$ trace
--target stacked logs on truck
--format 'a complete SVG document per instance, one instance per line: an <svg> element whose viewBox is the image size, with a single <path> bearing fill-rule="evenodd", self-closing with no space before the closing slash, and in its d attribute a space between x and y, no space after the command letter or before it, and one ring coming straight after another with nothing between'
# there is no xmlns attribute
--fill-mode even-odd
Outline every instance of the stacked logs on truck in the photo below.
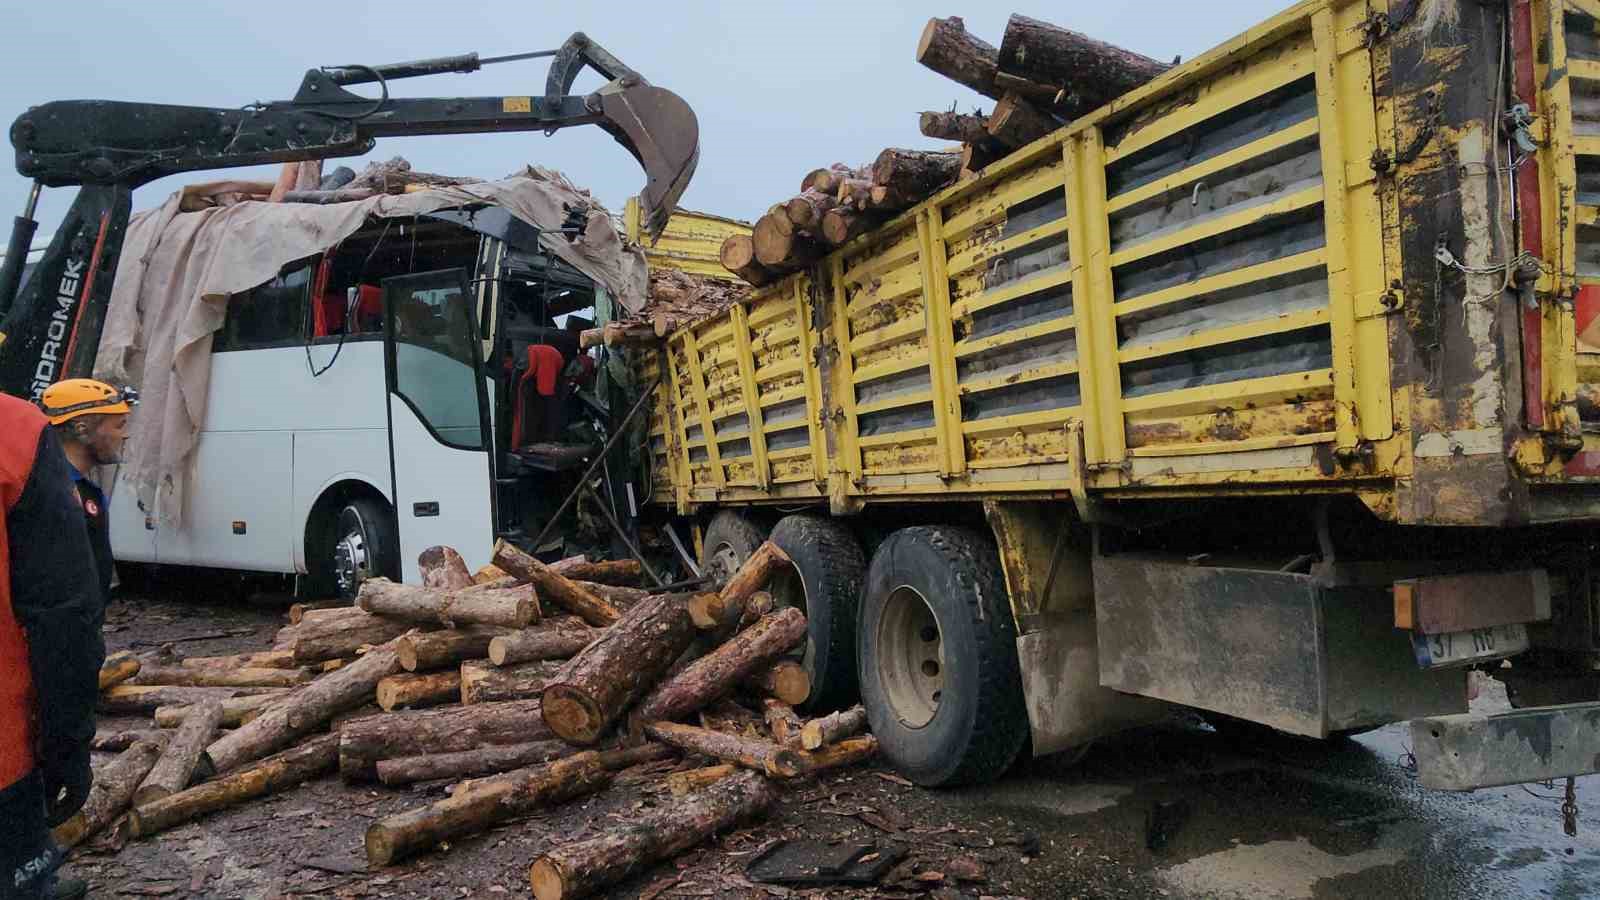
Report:
<svg viewBox="0 0 1600 900"><path fill-rule="evenodd" d="M183 659L169 652L112 659L102 702L114 710L155 716L154 727L133 726L96 736L95 749L120 754L101 768L89 806L57 833L68 847L117 822L123 837L152 836L201 817L330 774L377 789L450 781L454 790L373 822L364 841L374 868L552 806L592 796L615 783L642 784L662 798L649 815L577 841L558 842L529 864L535 896L577 896L602 891L625 873L683 852L725 828L761 815L777 802L782 782L870 759L877 749L859 709L801 717L811 684L800 659L807 639L806 615L779 602L768 585L792 563L777 544L766 542L720 587L681 593L648 590L639 563L572 558L547 563L504 541L492 550L492 570L472 573L454 550L432 547L421 556L421 584L368 580L351 606L301 609L270 650ZM325 673L313 658L341 663Z"/></svg>
<svg viewBox="0 0 1600 900"><path fill-rule="evenodd" d="M653 265L650 270L645 305L639 310L618 321L580 332L579 339L581 348L655 345L674 331L705 318L717 315L732 305L748 298L749 289L731 276L713 277ZM580 580L601 580L572 575Z"/></svg>
<svg viewBox="0 0 1600 900"><path fill-rule="evenodd" d="M996 102L989 112L926 111L919 114L919 131L927 137L961 143L959 173L964 179L1019 148L1161 75L1169 65L1071 30L1015 13L1010 17L999 48L969 33L959 17L929 19L918 43L915 58L922 65Z"/></svg>

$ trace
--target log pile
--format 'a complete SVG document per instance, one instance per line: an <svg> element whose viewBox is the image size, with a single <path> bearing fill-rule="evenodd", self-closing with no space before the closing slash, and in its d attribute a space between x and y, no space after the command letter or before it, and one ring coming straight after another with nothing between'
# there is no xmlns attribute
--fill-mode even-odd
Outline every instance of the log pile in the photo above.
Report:
<svg viewBox="0 0 1600 900"><path fill-rule="evenodd" d="M809 679L797 661L808 634L802 611L776 607L766 583L791 563L780 548L768 541L716 593L657 593L642 588L639 564L576 558L548 564L503 541L493 549L494 571L473 576L453 550L432 547L421 559L424 585L399 585L377 578L364 584L354 607L300 608L269 651L179 660L170 653L113 659L102 696L113 709L155 714L157 727L96 736L96 748L121 754L102 769L90 805L57 835L69 847L114 824L123 838L152 836L209 814L334 772L348 782L390 787L457 781L451 794L373 821L364 838L369 864L376 868L505 821L601 792L626 770L625 782L657 784L664 801L647 815L553 847L527 863L535 896L566 897L598 893L638 867L678 855L727 827L762 815L778 801L781 782L868 759L877 751L859 709L805 723L793 708L807 699ZM306 665L311 658L339 663L328 671Z"/></svg>

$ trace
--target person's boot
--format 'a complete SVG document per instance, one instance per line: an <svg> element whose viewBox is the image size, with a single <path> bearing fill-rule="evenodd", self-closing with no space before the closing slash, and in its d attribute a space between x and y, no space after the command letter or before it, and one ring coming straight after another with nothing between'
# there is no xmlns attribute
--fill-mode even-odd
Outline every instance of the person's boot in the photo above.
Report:
<svg viewBox="0 0 1600 900"><path fill-rule="evenodd" d="M58 877L51 896L52 900L81 900L87 896L89 885L86 880L69 877Z"/></svg>

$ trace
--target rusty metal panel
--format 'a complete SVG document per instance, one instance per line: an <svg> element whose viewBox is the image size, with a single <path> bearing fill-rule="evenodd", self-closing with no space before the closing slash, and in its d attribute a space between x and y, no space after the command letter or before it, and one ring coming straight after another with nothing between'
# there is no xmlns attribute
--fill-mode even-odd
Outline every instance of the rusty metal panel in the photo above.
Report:
<svg viewBox="0 0 1600 900"><path fill-rule="evenodd" d="M1522 571L1428 576L1399 581L1394 584L1396 611L1404 602L1410 623L1402 626L1397 617L1396 626L1429 634L1439 634L1504 625L1545 621L1551 617L1551 588L1548 573L1542 568Z"/></svg>

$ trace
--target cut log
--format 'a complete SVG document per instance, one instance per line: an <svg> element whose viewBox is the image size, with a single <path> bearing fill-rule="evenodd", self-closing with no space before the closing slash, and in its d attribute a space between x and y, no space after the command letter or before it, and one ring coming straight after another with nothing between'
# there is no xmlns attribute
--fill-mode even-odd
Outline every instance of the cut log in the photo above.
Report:
<svg viewBox="0 0 1600 900"><path fill-rule="evenodd" d="M342 668L353 660L343 658L324 660L318 667L320 672L325 674Z"/></svg>
<svg viewBox="0 0 1600 900"><path fill-rule="evenodd" d="M989 116L982 114L964 114L953 111L942 112L928 111L921 112L919 118L919 130L925 136L936 139L956 141L964 143L980 143L986 141L989 137L985 127Z"/></svg>
<svg viewBox="0 0 1600 900"><path fill-rule="evenodd" d="M370 868L382 867L455 836L477 832L505 820L598 791L611 782L611 772L653 758L659 758L663 748L652 746L630 753L586 751L542 765L463 783L450 797L428 805L383 818L367 829L365 843Z"/></svg>
<svg viewBox="0 0 1600 900"><path fill-rule="evenodd" d="M456 670L447 670L421 674L412 673L389 675L378 682L376 688L376 701L379 707L385 711L407 708L414 708L454 702L461 698L462 678Z"/></svg>
<svg viewBox="0 0 1600 900"><path fill-rule="evenodd" d="M830 246L838 246L867 231L878 221L877 217L857 211L841 208L836 208L824 214L821 232L822 239Z"/></svg>
<svg viewBox="0 0 1600 900"><path fill-rule="evenodd" d="M224 713L220 724L224 727L238 727L288 692L275 691L270 693L226 698L220 701ZM155 724L161 728L177 728L199 704L175 706L162 706L155 709L153 713Z"/></svg>
<svg viewBox="0 0 1600 900"><path fill-rule="evenodd" d="M108 825L127 808L137 788L157 762L170 738L164 732L156 738L138 742L96 771L87 799L81 809L65 822L53 829L52 837L61 850L69 850Z"/></svg>
<svg viewBox="0 0 1600 900"><path fill-rule="evenodd" d="M776 777L794 777L805 772L802 752L767 741L676 723L657 721L644 725L645 735L685 751L709 756Z"/></svg>
<svg viewBox="0 0 1600 900"><path fill-rule="evenodd" d="M745 684L746 689L762 697L773 697L795 706L802 704L809 697L811 685L809 676L801 664L792 660L783 660L751 677Z"/></svg>
<svg viewBox="0 0 1600 900"><path fill-rule="evenodd" d="M483 584L496 581L508 577L508 574L496 566L491 563L486 564L475 572L472 577L474 584Z"/></svg>
<svg viewBox="0 0 1600 900"><path fill-rule="evenodd" d="M703 788L739 771L739 766L724 763L712 766L692 769L668 774L662 781L673 796L681 796Z"/></svg>
<svg viewBox="0 0 1600 900"><path fill-rule="evenodd" d="M537 590L540 598L577 615L590 625L604 627L612 624L621 618L621 613L608 603L580 587L563 575L552 571L530 555L501 539L496 543L492 560L495 565L524 582L531 582Z"/></svg>
<svg viewBox="0 0 1600 900"><path fill-rule="evenodd" d="M1019 91L1028 99L1045 104L1053 104L1058 91L1056 86L1035 83L1019 77L1001 79L999 68L999 49L968 33L961 18L951 17L947 19L931 18L921 36L916 53L917 63L997 101L1007 89Z"/></svg>
<svg viewBox="0 0 1600 900"><path fill-rule="evenodd" d="M776 279L776 275L756 261L753 239L746 235L733 235L724 240L719 253L719 258L724 268L728 271L754 286L762 286Z"/></svg>
<svg viewBox="0 0 1600 900"><path fill-rule="evenodd" d="M651 347L658 344L659 340L652 325L642 324L627 324L612 322L600 327L582 330L579 334L579 345L582 350L600 346L614 347L635 346Z"/></svg>
<svg viewBox="0 0 1600 900"><path fill-rule="evenodd" d="M179 666L144 666L133 680L132 684L201 687L223 687L238 688L251 687L274 688L292 688L311 681L317 673L305 668L240 668L234 669Z"/></svg>
<svg viewBox="0 0 1600 900"><path fill-rule="evenodd" d="M376 765L377 780L386 785L395 786L439 779L488 775L546 762L571 755L576 751L572 746L559 739L517 744L491 745L471 750L449 753L387 759L378 761Z"/></svg>
<svg viewBox="0 0 1600 900"><path fill-rule="evenodd" d="M585 581L575 581L574 583L598 597L604 600L623 612L650 595L651 591L641 588L607 584Z"/></svg>
<svg viewBox="0 0 1600 900"><path fill-rule="evenodd" d="M400 671L397 653L391 644L372 649L358 660L295 691L260 713L257 717L210 745L204 754L213 771L226 772L279 750L301 736L325 724L337 713L363 705L373 698L378 680Z"/></svg>
<svg viewBox="0 0 1600 900"><path fill-rule="evenodd" d="M869 208L872 183L870 176L862 178L841 179L836 192L836 197L841 207L860 211Z"/></svg>
<svg viewBox="0 0 1600 900"><path fill-rule="evenodd" d="M541 660L568 659L578 653L600 636L600 630L583 626L579 628L563 627L529 629L491 639L487 649L487 657L496 667Z"/></svg>
<svg viewBox="0 0 1600 900"><path fill-rule="evenodd" d="M769 540L762 543L719 590L719 597L724 607L732 607L742 612L744 605L754 593L765 588L773 575L784 567L793 565L790 557L777 545Z"/></svg>
<svg viewBox="0 0 1600 900"><path fill-rule="evenodd" d="M591 562L582 556L559 561L549 566L550 570L575 581L636 588L643 576L642 564L635 559L612 560Z"/></svg>
<svg viewBox="0 0 1600 900"><path fill-rule="evenodd" d="M872 169L872 181L875 186L887 187L894 194L919 200L926 197L954 180L959 170L959 153L954 151L931 151L896 148L885 148L875 160Z"/></svg>
<svg viewBox="0 0 1600 900"><path fill-rule="evenodd" d="M419 553L418 561L423 587L438 590L458 590L474 584L472 576L460 554L452 548L444 546L432 546Z"/></svg>
<svg viewBox="0 0 1600 900"><path fill-rule="evenodd" d="M520 632L491 627L470 627L418 634L408 634L398 639L395 644L403 670L414 673L454 667L464 660L485 658L491 644L496 637Z"/></svg>
<svg viewBox="0 0 1600 900"><path fill-rule="evenodd" d="M965 179L973 177L984 168L996 160L998 156L985 149L983 145L965 145L962 151L960 178Z"/></svg>
<svg viewBox="0 0 1600 900"><path fill-rule="evenodd" d="M102 691L127 681L137 675L141 668L141 661L129 651L121 651L107 656L99 672L98 687Z"/></svg>
<svg viewBox="0 0 1600 900"><path fill-rule="evenodd" d="M769 697L763 700L764 719L776 743L786 746L793 746L799 743L804 725L791 705L781 700Z"/></svg>
<svg viewBox="0 0 1600 900"><path fill-rule="evenodd" d="M206 700L253 695L282 693L282 689L266 688L236 688L128 685L124 684L105 689L96 706L101 713L150 715L160 706L185 706Z"/></svg>
<svg viewBox="0 0 1600 900"><path fill-rule="evenodd" d="M836 743L824 746L814 751L800 751L801 758L805 775L856 764L872 757L877 753L878 745L877 739L871 735L847 738Z"/></svg>
<svg viewBox="0 0 1600 900"><path fill-rule="evenodd" d="M511 628L523 628L538 622L540 614L539 603L531 584L505 590L468 585L467 589L439 590L395 583L378 576L362 582L358 598L361 608L376 615L408 622L453 627L467 625L490 625Z"/></svg>
<svg viewBox="0 0 1600 900"><path fill-rule="evenodd" d="M548 739L554 736L544 724L539 701L529 700L420 711L378 714L350 720L340 727L339 764L341 776L349 781L376 780L376 761L384 759L465 751L485 746L521 743Z"/></svg>
<svg viewBox="0 0 1600 900"><path fill-rule="evenodd" d="M686 602L686 607L696 628L705 631L713 631L734 626L738 621L742 611L741 607L724 604L718 592L701 592L692 595Z"/></svg>
<svg viewBox="0 0 1600 900"><path fill-rule="evenodd" d="M757 262L770 269L791 270L804 266L815 260L821 254L813 241L789 226L786 213L780 222L779 216L769 213L757 220L752 237Z"/></svg>
<svg viewBox="0 0 1600 900"><path fill-rule="evenodd" d="M293 621L290 628L280 629L280 634L284 631L289 631L293 634L308 634L314 631L335 630L328 627L313 627L317 626L329 626L333 623L347 620L365 623L371 622L370 615L352 604L341 601L334 605L314 607L307 605L302 610L298 621Z"/></svg>
<svg viewBox="0 0 1600 900"><path fill-rule="evenodd" d="M90 742L90 751L106 753L119 753L128 749L140 741L145 740L157 739L162 732L148 729L134 729L119 731L97 731Z"/></svg>
<svg viewBox="0 0 1600 900"><path fill-rule="evenodd" d="M286 613L290 625L298 625L303 621L307 613L335 609L350 608L349 602L343 600L330 598L316 601L299 602L291 605Z"/></svg>
<svg viewBox="0 0 1600 900"><path fill-rule="evenodd" d="M325 629L316 633L294 637L291 646L298 665L309 665L335 659L355 657L365 649L386 643L417 628L417 624L385 618L357 609L359 617L350 617L321 627ZM426 627L419 630L434 630Z"/></svg>
<svg viewBox="0 0 1600 900"><path fill-rule="evenodd" d="M1016 148L1032 142L1060 128L1060 123L1015 93L1007 93L997 103L986 124L987 133L999 144L1008 148Z"/></svg>
<svg viewBox="0 0 1600 900"><path fill-rule="evenodd" d="M132 795L133 804L141 805L172 795L186 788L195 777L204 778L211 774L202 764L202 753L222 724L223 708L220 701L209 701L193 707L182 723L172 735L158 761Z"/></svg>
<svg viewBox="0 0 1600 900"><path fill-rule="evenodd" d="M127 825L129 837L148 836L190 821L208 813L228 808L248 800L284 790L331 771L337 764L339 735L329 734L315 737L233 773L179 792L163 799L135 807L129 814Z"/></svg>
<svg viewBox="0 0 1600 900"><path fill-rule="evenodd" d="M296 668L291 650L270 650L258 652L215 656L187 657L181 660L181 665L188 668L237 670L242 669L291 669Z"/></svg>
<svg viewBox="0 0 1600 900"><path fill-rule="evenodd" d="M635 699L643 695L685 650L696 632L684 604L685 595L653 595L630 610L627 615L577 654L567 666L561 680L548 685L542 694L545 723L560 737L578 745L592 745Z"/></svg>
<svg viewBox="0 0 1600 900"><path fill-rule="evenodd" d="M499 666L484 660L468 660L461 664L459 674L460 695L463 705L535 698L541 695L547 683L557 676L563 663L555 661L533 661L507 666Z"/></svg>
<svg viewBox="0 0 1600 900"><path fill-rule="evenodd" d="M763 618L659 685L642 700L633 715L636 722L673 721L681 718L730 693L752 675L768 667L783 654L805 641L807 634L806 616L797 608L788 608Z"/></svg>
<svg viewBox="0 0 1600 900"><path fill-rule="evenodd" d="M769 781L754 773L739 773L635 818L596 837L560 845L537 858L529 868L529 880L537 900L566 900L595 894L655 862L671 858L729 828L748 823L764 815L778 800L777 790Z"/></svg>
<svg viewBox="0 0 1600 900"><path fill-rule="evenodd" d="M763 617L773 612L776 606L775 600L770 592L764 591L756 591L745 601L737 624L739 628L747 628L753 625Z"/></svg>
<svg viewBox="0 0 1600 900"><path fill-rule="evenodd" d="M785 215L793 227L812 233L821 226L822 218L828 210L835 208L839 204L835 195L816 190L810 190L790 199L784 206Z"/></svg>
<svg viewBox="0 0 1600 900"><path fill-rule="evenodd" d="M826 745L831 744L864 731L867 726L867 717L864 709L860 704L849 709L833 713L807 722L801 732L801 746L807 750L816 750Z"/></svg>
<svg viewBox="0 0 1600 900"><path fill-rule="evenodd" d="M1088 112L1164 73L1171 66L1152 58L1097 40L1086 35L1020 14L1013 14L1008 21L997 57L999 72L1035 83L1059 87L1065 95L1059 97L1055 105L1072 117Z"/></svg>

